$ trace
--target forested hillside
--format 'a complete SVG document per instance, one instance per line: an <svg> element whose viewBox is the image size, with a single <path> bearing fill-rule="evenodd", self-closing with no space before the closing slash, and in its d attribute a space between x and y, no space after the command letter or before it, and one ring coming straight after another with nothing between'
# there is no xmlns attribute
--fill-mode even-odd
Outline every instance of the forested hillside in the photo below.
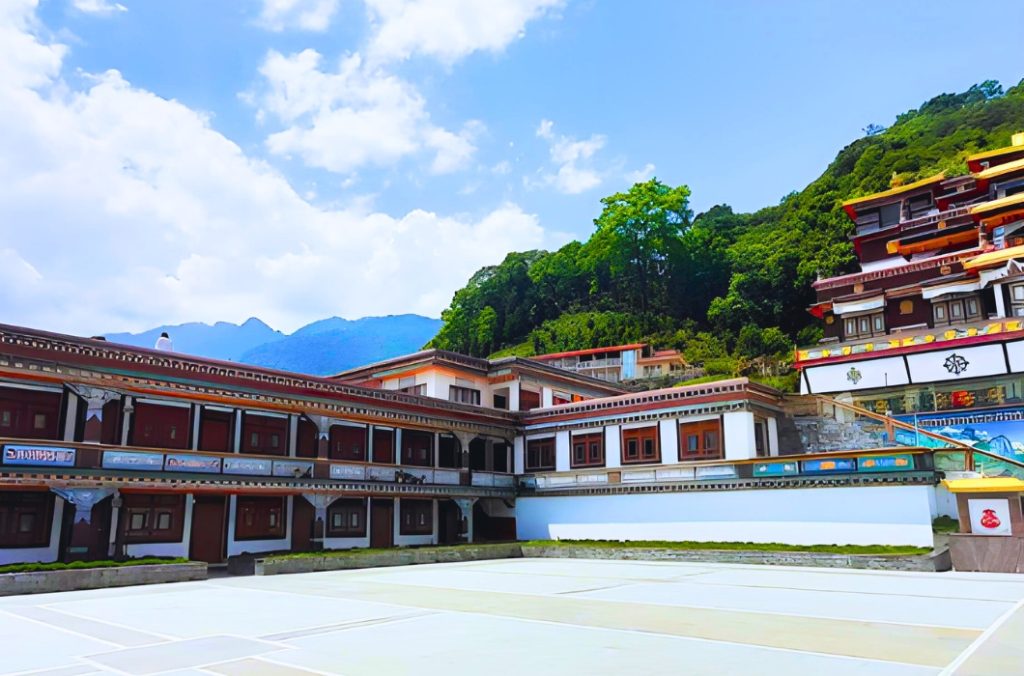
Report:
<svg viewBox="0 0 1024 676"><path fill-rule="evenodd" d="M816 341L818 332L805 308L814 300L811 284L817 275L828 276L857 269L849 239L853 227L841 209L842 200L887 189L896 182L907 182L945 170L949 175L966 172L966 155L1008 145L1013 132L1024 130L1024 82L1004 92L997 82L988 81L959 94L942 94L901 115L888 129L869 124L866 135L842 149L822 175L810 185L755 213L737 213L723 204L694 217L689 208L690 188L666 186L655 179L602 199L603 209L587 242L571 242L557 251L513 252L499 265L478 270L443 313L444 326L429 345L482 356L497 352L523 355L645 340L660 346L682 348L691 361L705 363L711 373L736 374L750 369L752 362L784 359L795 344Z"/></svg>

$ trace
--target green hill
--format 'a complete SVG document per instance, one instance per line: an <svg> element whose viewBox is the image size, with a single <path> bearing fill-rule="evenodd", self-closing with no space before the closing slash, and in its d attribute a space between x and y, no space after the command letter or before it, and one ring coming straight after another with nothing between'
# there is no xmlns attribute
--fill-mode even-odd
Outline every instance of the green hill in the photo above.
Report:
<svg viewBox="0 0 1024 676"><path fill-rule="evenodd" d="M688 207L689 187L669 187L654 179L602 200L604 208L587 242L572 242L555 252L537 251L510 253L500 265L479 270L457 294L442 316L445 325L429 345L481 356L497 352L525 355L551 351L586 348L645 339L660 346L684 348L691 360L714 364L723 372L743 372L755 361L789 352L794 344L817 340L817 328L805 309L813 300L811 284L818 275L829 276L856 269L856 260L848 238L853 226L840 207L845 199L888 189L894 179L906 182L944 171L951 175L966 172L966 155L1009 145L1012 132L1024 130L1024 82L1004 92L999 84L990 80L959 94L942 94L899 116L889 128L869 127L867 134L841 150L819 179L779 203L752 213L737 213L723 204L694 217Z"/></svg>

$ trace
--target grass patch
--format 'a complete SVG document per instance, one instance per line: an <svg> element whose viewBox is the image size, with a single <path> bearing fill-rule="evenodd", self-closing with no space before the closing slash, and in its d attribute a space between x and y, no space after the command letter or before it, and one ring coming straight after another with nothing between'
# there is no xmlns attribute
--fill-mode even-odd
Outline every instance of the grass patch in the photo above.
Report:
<svg viewBox="0 0 1024 676"><path fill-rule="evenodd" d="M19 573L51 571L105 568L110 568L143 565L172 564L189 563L187 558L164 558L148 557L146 558L132 559L120 562L108 560L92 561L78 561L66 563L61 562L47 563L23 563L0 566L0 574L7 573Z"/></svg>
<svg viewBox="0 0 1024 676"><path fill-rule="evenodd" d="M517 544L513 542L506 543L464 543L444 545L424 545L401 547L379 548L357 548L301 552L272 552L255 556L259 559L283 559L337 557L355 557L369 555L419 550L444 550Z"/></svg>
<svg viewBox="0 0 1024 676"><path fill-rule="evenodd" d="M959 521L946 515L942 515L933 520L932 526L935 533L955 533L959 532Z"/></svg>
<svg viewBox="0 0 1024 676"><path fill-rule="evenodd" d="M596 540L536 540L520 543L524 545L542 546L587 547L630 549L705 550L734 551L789 552L899 556L920 555L931 552L931 548L924 547L881 545L795 545L779 543L667 541L618 541Z"/></svg>

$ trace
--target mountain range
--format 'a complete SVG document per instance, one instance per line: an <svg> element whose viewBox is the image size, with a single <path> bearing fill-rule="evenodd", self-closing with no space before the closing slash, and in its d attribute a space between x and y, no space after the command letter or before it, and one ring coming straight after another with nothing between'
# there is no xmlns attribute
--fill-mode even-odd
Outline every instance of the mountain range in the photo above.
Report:
<svg viewBox="0 0 1024 676"><path fill-rule="evenodd" d="M333 317L312 322L289 334L273 329L260 319L253 317L240 324L217 322L211 325L197 322L160 326L138 333L105 333L107 341L142 347L153 347L162 332L167 332L171 338L176 352L314 375L328 375L358 366L417 351L435 335L442 324L440 320L412 314L378 317L366 317L354 320Z"/></svg>

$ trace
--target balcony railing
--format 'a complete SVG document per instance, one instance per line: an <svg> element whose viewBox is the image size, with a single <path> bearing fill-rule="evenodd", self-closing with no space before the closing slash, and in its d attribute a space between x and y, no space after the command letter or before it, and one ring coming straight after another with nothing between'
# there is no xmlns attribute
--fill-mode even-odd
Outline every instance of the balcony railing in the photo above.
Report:
<svg viewBox="0 0 1024 676"><path fill-rule="evenodd" d="M511 492L515 485L511 475L454 468L440 468L341 461L325 459L218 453L193 450L172 450L124 446L112 446L56 440L0 438L0 471L47 472L78 469L108 471L113 477L129 471L135 479L165 480L168 475L195 475L197 481L216 476L216 480L263 479L278 479L374 482L448 487L457 486L492 488Z"/></svg>

